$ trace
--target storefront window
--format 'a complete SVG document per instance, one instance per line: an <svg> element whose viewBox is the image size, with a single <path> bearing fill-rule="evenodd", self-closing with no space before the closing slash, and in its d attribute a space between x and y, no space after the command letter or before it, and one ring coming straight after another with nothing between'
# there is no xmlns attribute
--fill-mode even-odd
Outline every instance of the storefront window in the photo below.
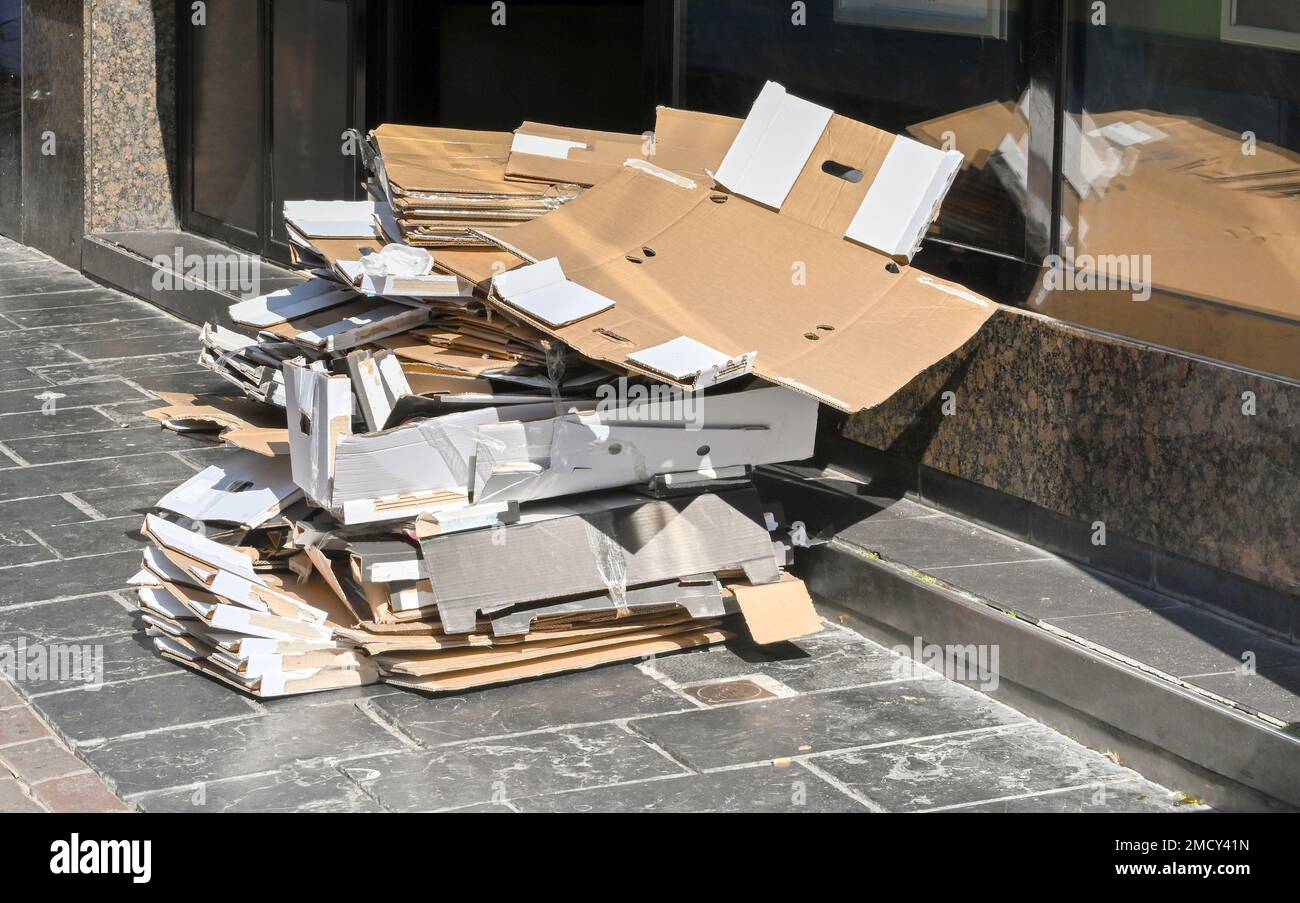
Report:
<svg viewBox="0 0 1300 903"><path fill-rule="evenodd" d="M1026 20L1016 0L815 0L805 3L711 0L689 3L683 18L680 104L688 108L744 116L765 81L777 80L793 93L829 107L839 113L931 144L961 150L968 162L948 198L937 238L1020 257L1026 254L1026 203L1020 175L1027 177L1029 147L1024 147L1025 165L1009 173L983 165L1009 132L1028 133L1021 105L1029 86Z"/></svg>
<svg viewBox="0 0 1300 903"><path fill-rule="evenodd" d="M1265 371L1300 378L1300 57L1300 4L1287 0L1143 0L1139 2L1073 3L1070 27L1070 93L1065 126L1065 168L1061 194L1064 223L1059 273L1036 302L1052 316Z"/></svg>

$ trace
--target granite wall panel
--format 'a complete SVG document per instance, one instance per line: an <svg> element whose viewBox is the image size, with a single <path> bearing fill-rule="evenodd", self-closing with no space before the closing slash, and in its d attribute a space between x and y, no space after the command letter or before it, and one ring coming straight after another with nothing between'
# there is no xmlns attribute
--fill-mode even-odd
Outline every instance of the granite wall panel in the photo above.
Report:
<svg viewBox="0 0 1300 903"><path fill-rule="evenodd" d="M88 38L86 44L88 129L87 138L86 232L177 229L176 64L175 3L171 0L85 0Z"/></svg>
<svg viewBox="0 0 1300 903"><path fill-rule="evenodd" d="M1043 317L1004 307L960 352L924 373L886 404L848 419L845 436L900 457L1024 499L1089 524L1101 520L1110 531L1290 593L1300 592L1300 385L1092 334Z"/></svg>

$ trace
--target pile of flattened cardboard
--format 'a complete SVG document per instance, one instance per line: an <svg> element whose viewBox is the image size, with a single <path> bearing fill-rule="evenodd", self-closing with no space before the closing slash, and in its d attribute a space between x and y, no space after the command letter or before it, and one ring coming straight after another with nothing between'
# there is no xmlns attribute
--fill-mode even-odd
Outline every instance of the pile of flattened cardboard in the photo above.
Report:
<svg viewBox="0 0 1300 903"><path fill-rule="evenodd" d="M144 566L134 579L146 625L161 654L255 695L274 696L385 682L434 691L457 690L573 670L720 642L740 633L764 645L816 632L821 627L803 583L790 574L793 527L753 489L752 468L811 457L820 402L848 411L873 406L966 341L995 310L992 301L907 266L933 219L961 158L835 115L769 83L745 120L662 109L654 136L615 135L526 122L514 135L384 126L374 132L368 201L287 203L285 218L304 282L231 307L231 327L205 327L200 360L233 384L229 396L167 396L151 415L168 427L239 449L169 493L146 520Z"/></svg>

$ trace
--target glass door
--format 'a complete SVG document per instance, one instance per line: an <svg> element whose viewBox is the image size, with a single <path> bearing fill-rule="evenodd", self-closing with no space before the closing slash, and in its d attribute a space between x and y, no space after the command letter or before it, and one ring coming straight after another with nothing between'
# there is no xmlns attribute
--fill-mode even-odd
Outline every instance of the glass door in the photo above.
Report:
<svg viewBox="0 0 1300 903"><path fill-rule="evenodd" d="M182 2L178 11L183 224L186 228L276 260L288 260L288 246L280 213L284 201L304 199L352 199L360 196L360 159L346 153L343 131L364 121L364 0L209 0L201 16L196 15L190 3Z"/></svg>

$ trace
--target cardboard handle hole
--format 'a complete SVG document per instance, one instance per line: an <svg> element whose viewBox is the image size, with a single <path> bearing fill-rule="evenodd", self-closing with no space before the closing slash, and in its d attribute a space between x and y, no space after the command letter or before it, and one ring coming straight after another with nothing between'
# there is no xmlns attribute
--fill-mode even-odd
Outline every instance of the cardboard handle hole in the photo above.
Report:
<svg viewBox="0 0 1300 903"><path fill-rule="evenodd" d="M835 330L835 326L824 324L822 324L815 327L819 330L827 332L831 332Z"/></svg>
<svg viewBox="0 0 1300 903"><path fill-rule="evenodd" d="M859 169L833 160L827 160L820 166L824 173L854 184L860 183L865 174Z"/></svg>
<svg viewBox="0 0 1300 903"><path fill-rule="evenodd" d="M702 458L710 454L711 452L711 447L708 445L704 445L697 449L697 455Z"/></svg>
<svg viewBox="0 0 1300 903"><path fill-rule="evenodd" d="M711 201L716 204L724 204L728 201L728 196L724 194L714 194L709 197Z"/></svg>
<svg viewBox="0 0 1300 903"><path fill-rule="evenodd" d="M305 413L301 413L300 418L299 429L302 434L307 436L311 436L311 422L309 416Z"/></svg>
<svg viewBox="0 0 1300 903"><path fill-rule="evenodd" d="M639 265L643 263L642 259L632 255L627 255L626 258L627 261Z"/></svg>
<svg viewBox="0 0 1300 903"><path fill-rule="evenodd" d="M622 445L618 443L614 443L608 447L608 451L611 455L615 456L620 455L623 449Z"/></svg>
<svg viewBox="0 0 1300 903"><path fill-rule="evenodd" d="M900 272L900 268L896 262L890 262L885 267L886 271L892 274L897 274Z"/></svg>
<svg viewBox="0 0 1300 903"><path fill-rule="evenodd" d="M656 256L657 252L649 247L642 248L645 258L652 258Z"/></svg>
<svg viewBox="0 0 1300 903"><path fill-rule="evenodd" d="M805 338L811 341L819 341L820 336L813 332L808 332L804 334Z"/></svg>

